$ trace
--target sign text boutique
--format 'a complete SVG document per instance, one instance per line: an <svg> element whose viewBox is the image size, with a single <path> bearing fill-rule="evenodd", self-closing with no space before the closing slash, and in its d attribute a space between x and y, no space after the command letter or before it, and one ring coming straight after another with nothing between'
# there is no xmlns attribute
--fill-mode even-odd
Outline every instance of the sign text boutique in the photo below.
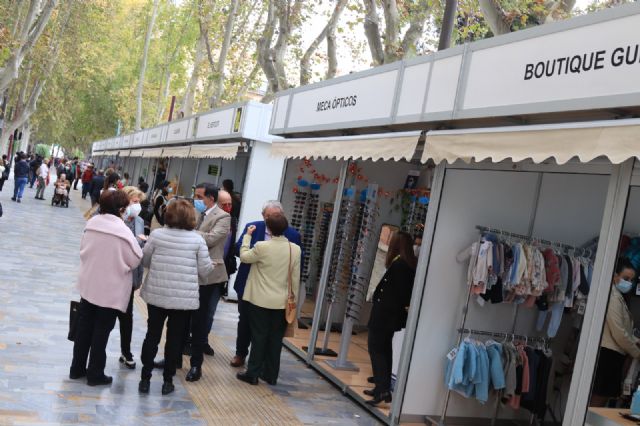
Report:
<svg viewBox="0 0 640 426"><path fill-rule="evenodd" d="M524 72L524 80L541 79L541 78L572 74L578 74L603 69L606 67L614 67L640 65L640 44L618 47L610 51L605 50L601 50L564 57L540 61L536 63L530 63L526 64Z"/></svg>

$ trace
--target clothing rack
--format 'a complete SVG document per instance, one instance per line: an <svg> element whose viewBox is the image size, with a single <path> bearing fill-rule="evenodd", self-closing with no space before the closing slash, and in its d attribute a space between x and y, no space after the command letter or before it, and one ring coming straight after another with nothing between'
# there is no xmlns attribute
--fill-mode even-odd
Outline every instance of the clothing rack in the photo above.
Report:
<svg viewBox="0 0 640 426"><path fill-rule="evenodd" d="M482 235L491 234L495 234L529 243L536 243L540 245L562 250L566 253L571 252L576 253L580 253L584 256L589 256L591 251L582 247L576 247L564 243L556 242L515 233L483 226L476 226L476 228Z"/></svg>
<svg viewBox="0 0 640 426"><path fill-rule="evenodd" d="M476 330L464 328L459 328L457 333L464 334L479 335L500 338L506 338L511 337L513 341L515 339L533 342L546 343L547 339L540 337L531 337L523 335L509 333L493 332L488 331Z"/></svg>

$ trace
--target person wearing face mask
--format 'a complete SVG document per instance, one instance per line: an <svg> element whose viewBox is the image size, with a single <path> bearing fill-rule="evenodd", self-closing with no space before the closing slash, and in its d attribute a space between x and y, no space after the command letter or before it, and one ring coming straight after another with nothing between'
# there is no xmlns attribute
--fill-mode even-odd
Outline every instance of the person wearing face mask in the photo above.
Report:
<svg viewBox="0 0 640 426"><path fill-rule="evenodd" d="M134 292L139 289L142 283L143 273L143 266L141 263L137 268L132 271L132 288L128 306L126 312L118 312L118 317L121 340L121 355L118 361L129 369L135 369L136 365L131 350L131 344L133 324L133 300ZM140 247L142 248L146 239L144 232L144 220L139 216L142 209L141 204L146 198L143 192L137 188L132 186L126 186L122 191L128 196L129 204L126 209L123 218L124 222L133 234Z"/></svg>
<svg viewBox="0 0 640 426"><path fill-rule="evenodd" d="M172 189L170 185L170 182L165 180L162 183L159 189L158 195L155 197L154 202L153 215L151 223L151 231L164 226L164 213L166 209L167 203L169 199L169 195L172 193Z"/></svg>
<svg viewBox="0 0 640 426"><path fill-rule="evenodd" d="M630 261L626 258L620 258L616 265L604 327L595 375L590 406L604 407L609 399L618 398L621 393L621 385L623 381L623 371L626 357L640 358L640 339L636 338L633 332L634 326L631 314L623 295L629 293L633 288L633 283L636 277L636 272Z"/></svg>
<svg viewBox="0 0 640 426"><path fill-rule="evenodd" d="M201 369L203 358L203 354L214 355L213 349L208 345L208 332L212 319L208 316L216 310L210 308L219 301L221 289L228 280L228 276L224 266L224 246L230 229L231 217L217 204L219 195L218 188L210 183L201 183L195 186L194 204L199 216L196 229L205 240L214 269L206 278L200 280L199 295L199 309L193 313L191 320L191 332L192 336L191 353L191 368L186 377L186 381L196 381L200 379L202 374Z"/></svg>
<svg viewBox="0 0 640 426"><path fill-rule="evenodd" d="M69 375L70 379L87 378L87 384L91 386L112 384L112 378L104 374L106 362L106 348L109 336L119 312L126 312L131 293L132 273L140 264L143 254L139 243L125 224L122 219L129 204L129 197L122 191L104 191L100 198L100 214L89 219L82 235L80 250L80 262L78 278L78 287L81 298L77 318L77 327L74 337L73 358Z"/></svg>

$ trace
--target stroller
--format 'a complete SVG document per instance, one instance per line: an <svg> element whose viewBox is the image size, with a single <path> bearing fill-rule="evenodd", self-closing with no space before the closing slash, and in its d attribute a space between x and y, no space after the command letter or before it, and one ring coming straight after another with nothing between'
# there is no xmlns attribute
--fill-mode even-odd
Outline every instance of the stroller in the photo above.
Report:
<svg viewBox="0 0 640 426"><path fill-rule="evenodd" d="M70 185L62 186L56 185L54 190L54 194L51 201L51 206L58 206L68 208L69 206L69 195Z"/></svg>

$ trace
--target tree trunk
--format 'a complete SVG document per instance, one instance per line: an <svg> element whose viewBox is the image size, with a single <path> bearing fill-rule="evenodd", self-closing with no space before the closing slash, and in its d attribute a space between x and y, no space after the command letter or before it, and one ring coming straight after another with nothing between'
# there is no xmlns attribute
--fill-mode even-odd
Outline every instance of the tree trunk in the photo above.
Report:
<svg viewBox="0 0 640 426"><path fill-rule="evenodd" d="M384 60L387 63L394 62L400 58L399 51L399 35L400 27L398 10L396 0L382 0L385 20Z"/></svg>
<svg viewBox="0 0 640 426"><path fill-rule="evenodd" d="M248 90L252 82L256 77L260 68L260 64L256 63L241 87L236 96L236 101L242 101Z"/></svg>
<svg viewBox="0 0 640 426"><path fill-rule="evenodd" d="M420 0L413 3L409 8L409 27L405 34L401 45L402 49L401 53L403 58L411 57L416 55L416 45L423 33L425 24L431 13L430 0ZM453 12L455 17L455 7Z"/></svg>
<svg viewBox="0 0 640 426"><path fill-rule="evenodd" d="M484 18L494 35L502 35L511 32L510 26L506 21L502 10L497 0L478 0L481 11Z"/></svg>
<svg viewBox="0 0 640 426"><path fill-rule="evenodd" d="M166 101L168 97L170 88L171 77L171 73L168 68L165 73L165 79L164 84L159 97L157 105L157 109L158 113L156 122L160 122L163 121L163 117L166 109Z"/></svg>
<svg viewBox="0 0 640 426"><path fill-rule="evenodd" d="M238 8L239 0L231 0L230 10L226 22L223 42L220 51L216 68L214 69L213 93L209 101L210 108L214 108L219 105L224 89L224 82L225 66L231 41L231 38Z"/></svg>
<svg viewBox="0 0 640 426"><path fill-rule="evenodd" d="M137 87L136 104L135 130L140 130L142 123L142 100L145 76L148 56L149 47L157 13L159 4L159 0L154 0L146 34L145 39L143 54L141 61L138 85Z"/></svg>
<svg viewBox="0 0 640 426"><path fill-rule="evenodd" d="M267 18L262 35L257 43L257 61L260 65L264 73L267 80L268 86L267 92L262 102L270 102L269 96L272 100L273 94L278 92L278 80L271 53L271 43L275 29L276 20L274 2L275 0L269 0Z"/></svg>
<svg viewBox="0 0 640 426"><path fill-rule="evenodd" d="M195 98L195 94L199 76L199 70L201 64L205 58L206 51L205 40L206 35L202 33L201 34L197 41L196 46L193 68L191 76L185 91L184 97L183 97L180 110L184 115L185 117L192 115Z"/></svg>
<svg viewBox="0 0 640 426"><path fill-rule="evenodd" d="M367 39L372 58L373 64L376 66L384 63L384 50L382 44L381 38L379 17L376 8L376 0L363 0L366 13L364 23L365 34Z"/></svg>
<svg viewBox="0 0 640 426"><path fill-rule="evenodd" d="M41 10L39 8L41 4L41 0L30 0L29 10L19 32L20 36L16 48L10 54L5 63L4 67L0 68L0 92L4 91L12 81L18 77L21 64L26 56L38 40L45 28L59 0L47 0Z"/></svg>
<svg viewBox="0 0 640 426"><path fill-rule="evenodd" d="M300 85L305 85L309 83L312 77L311 66L311 57L326 37L328 45L327 49L328 57L328 69L326 74L328 78L335 76L337 65L337 56L335 40L335 30L339 19L349 0L337 0L333 12L324 28L307 49L300 61Z"/></svg>

